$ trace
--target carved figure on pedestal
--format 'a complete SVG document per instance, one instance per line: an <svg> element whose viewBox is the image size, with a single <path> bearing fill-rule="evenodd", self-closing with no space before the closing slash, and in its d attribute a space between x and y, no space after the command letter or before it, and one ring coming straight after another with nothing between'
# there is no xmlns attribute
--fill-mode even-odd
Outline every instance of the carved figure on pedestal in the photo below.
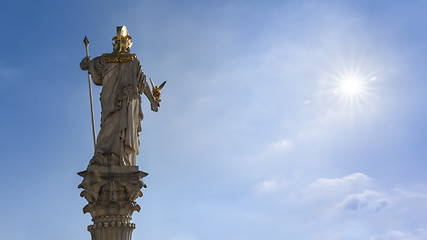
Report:
<svg viewBox="0 0 427 240"><path fill-rule="evenodd" d="M132 232L136 224L131 223L132 215L135 211L140 211L140 206L136 203L136 199L142 196L141 188L146 187L142 179L148 174L140 171L136 163L136 157L139 152L139 134L143 117L141 106L141 94L145 95L149 101L153 111L158 111L160 99L160 89L164 86L165 82L158 87L151 81L152 89L150 89L140 63L135 54L130 53L130 48L132 44L126 27L120 25L117 29L117 34L113 39L113 52L104 54L91 60L88 53L88 47L89 41L85 37L84 42L86 46L86 57L81 61L80 66L82 70L88 71L89 91L92 105L92 98L90 76L95 84L103 87L100 97L102 110L101 115L101 128L95 142L95 134L93 116L93 109L91 104L93 135L95 147L94 155L90 161L86 170L78 173L83 179L78 187L83 189L80 196L85 198L88 203L83 209L83 213L91 213L93 224L88 226L88 230L91 234L93 240L131 240Z"/></svg>
<svg viewBox="0 0 427 240"><path fill-rule="evenodd" d="M135 54L130 53L131 39L125 26L121 26L117 28L117 35L113 39L113 52L108 54L104 54L91 60L88 56L81 61L80 66L82 70L87 70L92 77L93 83L102 87L102 91L100 97L102 110L101 115L101 128L98 135L94 155L89 164L90 165L113 166L136 166L136 157L139 153L139 132L141 132L141 122L143 118L143 114L141 108L141 94L144 93L151 105L152 111L158 111L160 98L156 100L146 80L146 76L143 71L140 62Z"/></svg>

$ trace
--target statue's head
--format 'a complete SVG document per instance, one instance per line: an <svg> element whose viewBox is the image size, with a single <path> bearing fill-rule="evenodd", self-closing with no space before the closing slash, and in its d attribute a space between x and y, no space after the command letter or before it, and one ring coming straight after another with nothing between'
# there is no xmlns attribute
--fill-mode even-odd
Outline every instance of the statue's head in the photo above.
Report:
<svg viewBox="0 0 427 240"><path fill-rule="evenodd" d="M130 51L130 49L133 43L130 41L132 38L128 33L126 26L118 26L117 29L117 36L113 37L112 40L114 41L113 46L113 52L116 53L129 53Z"/></svg>

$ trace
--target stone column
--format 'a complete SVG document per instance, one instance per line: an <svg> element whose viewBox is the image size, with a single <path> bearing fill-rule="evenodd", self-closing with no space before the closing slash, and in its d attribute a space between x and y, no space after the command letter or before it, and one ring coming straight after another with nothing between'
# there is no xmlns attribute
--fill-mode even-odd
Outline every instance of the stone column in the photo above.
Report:
<svg viewBox="0 0 427 240"><path fill-rule="evenodd" d="M110 167L100 166L89 166L87 170L77 174L83 177L83 181L78 187L83 189L80 195L86 199L88 203L83 209L84 213L90 212L92 218L93 224L88 226L88 230L91 234L92 240L131 240L133 228L135 230L135 224L130 222L134 211L140 211L140 207L135 201L137 197L142 197L141 187L147 187L141 179L149 174L138 170L138 166L114 166Z"/></svg>

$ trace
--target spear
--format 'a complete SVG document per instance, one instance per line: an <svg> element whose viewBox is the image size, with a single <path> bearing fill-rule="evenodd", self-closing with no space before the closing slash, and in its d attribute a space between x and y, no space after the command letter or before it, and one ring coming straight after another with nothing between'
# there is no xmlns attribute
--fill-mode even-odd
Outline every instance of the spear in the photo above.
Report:
<svg viewBox="0 0 427 240"><path fill-rule="evenodd" d="M96 146L95 127L94 122L93 102L92 98L92 94L91 81L90 74L88 71L88 81L89 87L90 103L91 111L92 129L93 135L94 149ZM86 51L86 57L89 57L89 51L88 49L89 41L85 35L85 37L83 41L85 45Z"/></svg>

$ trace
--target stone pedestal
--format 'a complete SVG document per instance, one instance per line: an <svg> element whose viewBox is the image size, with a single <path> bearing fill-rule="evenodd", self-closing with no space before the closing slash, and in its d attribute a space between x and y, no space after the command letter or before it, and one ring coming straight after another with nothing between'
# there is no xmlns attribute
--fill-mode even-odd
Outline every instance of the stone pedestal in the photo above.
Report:
<svg viewBox="0 0 427 240"><path fill-rule="evenodd" d="M88 226L88 230L91 234L93 240L131 240L132 232L135 228L135 224L131 223L132 215L134 211L140 211L140 207L135 201L137 197L142 197L141 187L147 187L141 179L149 174L138 170L138 166L114 166L110 167L98 166L89 166L87 170L77 174L83 177L83 181L78 187L83 189L80 195L86 199L88 203L83 209L84 213L90 212L92 218L93 224Z"/></svg>

